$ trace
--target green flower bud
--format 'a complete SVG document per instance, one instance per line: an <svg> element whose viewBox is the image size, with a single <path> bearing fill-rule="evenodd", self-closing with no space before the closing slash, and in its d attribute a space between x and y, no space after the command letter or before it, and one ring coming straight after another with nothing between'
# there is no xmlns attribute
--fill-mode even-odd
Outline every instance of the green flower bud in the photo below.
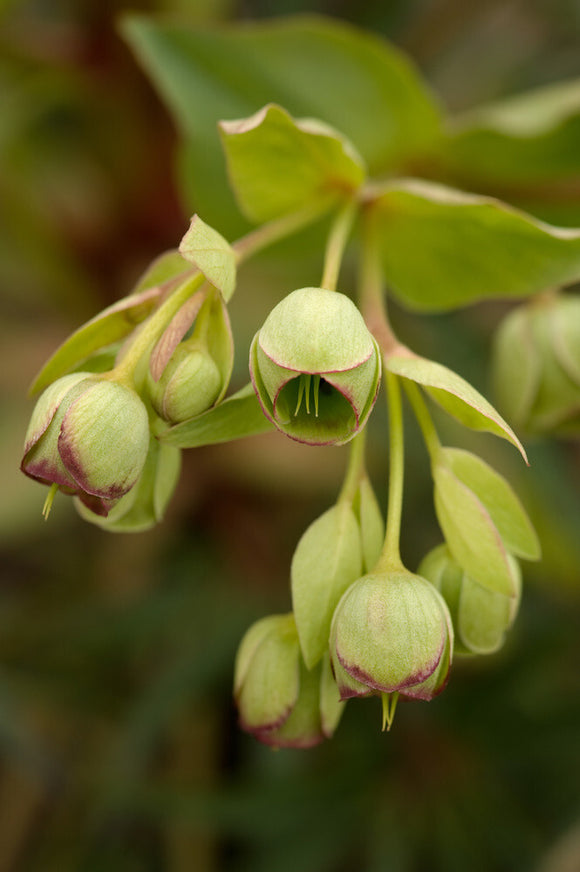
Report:
<svg viewBox="0 0 580 872"><path fill-rule="evenodd" d="M307 670L301 656L297 632L292 614L270 616L260 620L249 629L242 640L236 659L234 690L242 728L251 733L260 741L273 747L287 747L308 748L331 736L338 722L343 708L332 676L328 657L311 670Z"/></svg>
<svg viewBox="0 0 580 872"><path fill-rule="evenodd" d="M193 298L176 315L152 353L147 380L147 390L154 409L162 419L172 424L176 424L202 414L222 399L226 392L232 372L234 351L232 333L226 306L220 294L214 292ZM190 330L193 317L195 322L192 334L187 340L179 341Z"/></svg>
<svg viewBox="0 0 580 872"><path fill-rule="evenodd" d="M149 373L148 378L148 389L152 404L160 417L169 422L179 423L202 413L214 405L222 386L222 379L218 368L205 345L195 341L180 344L173 354L159 381L155 382Z"/></svg>
<svg viewBox="0 0 580 872"><path fill-rule="evenodd" d="M419 566L418 572L432 583L442 595L449 609L455 631L455 652L459 654L489 654L495 652L503 645L506 633L515 620L521 597L521 575L517 561L510 555L509 559L518 585L515 596L507 596L484 587L468 576L453 558L445 544L432 549Z"/></svg>
<svg viewBox="0 0 580 872"><path fill-rule="evenodd" d="M30 477L45 484L53 484L66 493L75 494L95 512L107 516L112 502L129 492L141 475L149 449L149 423L145 406L135 391L124 385L93 374L75 373L57 380L39 398L27 431L21 470Z"/></svg>
<svg viewBox="0 0 580 872"><path fill-rule="evenodd" d="M134 487L118 500L110 501L108 514L104 517L100 511L102 501L97 500L95 510L92 510L90 498L86 494L84 499L76 498L75 505L82 518L111 532L141 532L151 528L162 519L168 504L177 484L181 465L181 452L173 447L161 443L151 434L148 455L142 472Z"/></svg>
<svg viewBox="0 0 580 872"><path fill-rule="evenodd" d="M580 297L555 295L534 300L515 309L501 324L496 336L493 355L494 383L499 405L514 424L531 433L549 433L566 435L580 432Z"/></svg>
<svg viewBox="0 0 580 872"><path fill-rule="evenodd" d="M250 371L255 390L266 416L284 433L295 440L311 444L342 444L350 440L365 423L374 405L380 380L381 366L379 349L354 303L346 295L320 288L304 288L292 292L274 308L253 341L250 353Z"/></svg>
<svg viewBox="0 0 580 872"><path fill-rule="evenodd" d="M411 698L429 700L441 691L446 683L453 650L453 630L449 612L442 597L426 580L405 570L367 574L354 583L344 594L335 611L330 634L331 663L342 700L355 696L396 693Z"/></svg>

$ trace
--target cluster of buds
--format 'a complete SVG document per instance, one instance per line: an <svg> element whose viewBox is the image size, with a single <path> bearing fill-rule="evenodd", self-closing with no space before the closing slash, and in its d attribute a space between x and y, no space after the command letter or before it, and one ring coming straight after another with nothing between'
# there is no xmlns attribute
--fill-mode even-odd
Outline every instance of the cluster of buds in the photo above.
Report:
<svg viewBox="0 0 580 872"><path fill-rule="evenodd" d="M161 519L179 476L180 449L230 440L274 428L295 441L314 446L350 444L350 463L337 502L309 526L297 545L291 565L292 613L259 619L244 636L236 659L234 692L242 727L270 747L310 747L333 734L348 698L380 696L383 704L383 726L391 724L397 699L430 700L445 688L454 654L488 654L500 648L520 606L521 578L517 558L537 559L540 544L516 495L502 477L470 452L442 447L423 399L421 389L468 428L493 431L523 449L510 427L476 390L456 374L402 346L390 329L382 304L382 261L363 187L365 171L361 158L341 135L316 121L297 122L274 105L243 121L222 126L230 173L248 218L269 222L233 246L195 215L179 249L156 261L133 293L82 327L56 352L35 383L43 389L26 434L22 471L51 488L45 514L57 490L73 496L83 518L115 532L145 530ZM553 296L513 313L500 331L496 352L498 380L505 404L528 429L577 428L580 421L580 299ZM319 216L323 208L341 206L331 226L320 287L303 287L288 294L272 310L250 344L248 385L226 399L233 366L233 338L227 310L241 258ZM404 567L399 552L403 486L403 444L402 383L406 388L431 457L435 511L446 543L426 556L415 574ZM386 527L364 465L364 430L376 402L383 370L387 384L390 438L389 503ZM349 295L335 291L342 255L358 211L364 231L360 297L367 322ZM265 155L258 184L251 182L256 150ZM286 156L300 168L292 179L286 171ZM288 153L277 144L287 134Z"/></svg>
<svg viewBox="0 0 580 872"><path fill-rule="evenodd" d="M228 387L233 363L233 341L225 300L218 287L203 283L204 275L177 252L170 252L154 263L133 294L101 313L73 334L56 353L37 378L37 384L47 385L33 412L26 436L21 469L26 475L52 488L44 508L47 515L56 490L73 496L81 517L106 529L121 532L146 530L161 519L178 481L181 457L179 449L156 438L161 431L205 413L221 401ZM200 234L200 223L194 219L189 234ZM216 232L203 225L204 238ZM220 236L225 252L229 256L227 244ZM61 377L50 380L52 372Z"/></svg>
<svg viewBox="0 0 580 872"><path fill-rule="evenodd" d="M580 432L580 296L553 293L536 299L513 310L501 324L496 336L494 347L494 382L499 405L507 411L516 424L529 433L571 436Z"/></svg>

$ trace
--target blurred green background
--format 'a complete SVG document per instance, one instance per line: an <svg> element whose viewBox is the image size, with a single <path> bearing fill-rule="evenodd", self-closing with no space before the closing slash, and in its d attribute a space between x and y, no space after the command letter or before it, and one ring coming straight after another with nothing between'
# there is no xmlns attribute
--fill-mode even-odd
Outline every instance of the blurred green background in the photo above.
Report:
<svg viewBox="0 0 580 872"><path fill-rule="evenodd" d="M183 201L174 170L177 136L169 116L118 33L118 16L128 10L177 14L192 22L238 21L306 11L328 13L382 33L411 55L447 108L459 111L497 97L580 74L580 9L577 0L490 1L432 0L303 3L298 0L134 0L3 0L0 4L0 384L1 559L0 640L0 872L456 872L578 872L580 865L580 454L578 442L527 442L532 469L524 469L512 448L489 437L466 437L441 418L446 438L477 449L511 479L528 506L542 538L544 560L525 567L525 595L519 620L500 655L456 664L447 692L431 703L401 705L391 735L380 734L380 705L374 700L350 703L334 740L309 752L271 751L239 732L231 699L233 660L241 635L253 619L290 608L288 582L291 553L303 529L334 500L346 458L344 449L307 449L276 435L187 453L182 480L164 524L147 534L112 536L81 522L67 499L57 499L48 524L40 517L45 491L18 472L21 444L32 407L26 388L45 358L82 321L126 293L151 258L180 241L196 203ZM486 394L491 335L508 306L494 303L447 315L415 316L395 308L392 316L403 339L425 355L454 367ZM315 283L321 262L311 251L288 278L288 262L266 257L245 268L231 310L237 337L235 386L245 383L249 339L267 311L292 282ZM411 570L437 539L427 462L416 430L410 423L402 554ZM386 474L383 409L378 410L370 433L371 469L383 506Z"/></svg>

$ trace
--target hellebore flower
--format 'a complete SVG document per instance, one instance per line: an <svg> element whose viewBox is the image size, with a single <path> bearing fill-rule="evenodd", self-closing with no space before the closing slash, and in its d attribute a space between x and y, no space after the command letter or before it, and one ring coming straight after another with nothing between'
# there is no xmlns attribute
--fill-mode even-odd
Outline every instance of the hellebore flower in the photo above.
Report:
<svg viewBox="0 0 580 872"><path fill-rule="evenodd" d="M137 393L127 386L90 373L75 373L60 378L41 395L33 412L25 440L24 455L21 470L30 477L45 484L53 484L65 493L74 494L95 513L106 516L114 502L132 489L142 472L149 448L149 426L146 408Z"/></svg>
<svg viewBox="0 0 580 872"><path fill-rule="evenodd" d="M453 629L447 605L436 589L426 579L402 569L393 571L368 574L357 580L344 594L335 611L330 634L330 649L332 666L342 700L358 696L396 693L409 698L429 700L443 690L447 680L453 649Z"/></svg>
<svg viewBox="0 0 580 872"><path fill-rule="evenodd" d="M96 511L92 510L86 495L83 502L80 498L75 499L76 508L83 519L111 532L140 532L151 528L161 520L177 484L181 465L181 453L179 449L161 443L151 434L148 455L142 472L133 488L119 499L112 501L107 515L100 514L101 501L97 502Z"/></svg>
<svg viewBox="0 0 580 872"><path fill-rule="evenodd" d="M255 391L265 414L280 430L293 439L311 444L342 444L349 441L366 422L374 404L380 382L381 366L379 349L354 303L345 295L321 288L304 288L292 292L273 309L253 341L250 353L250 371Z"/></svg>
<svg viewBox="0 0 580 872"><path fill-rule="evenodd" d="M293 614L269 616L258 621L247 631L240 645L236 659L234 691L242 728L251 733L261 742L273 747L308 748L333 735L343 709L331 671L328 657L311 670L307 669L301 656L299 642Z"/></svg>
<svg viewBox="0 0 580 872"><path fill-rule="evenodd" d="M513 574L517 582L517 589L514 596L508 596L484 587L469 577L452 557L447 546L443 544L433 549L423 560L419 567L419 573L433 584L442 595L448 606L455 631L455 653L460 654L489 654L498 650L503 644L506 633L512 625L517 614L521 597L521 575L517 561L511 555L507 556L513 568Z"/></svg>
<svg viewBox="0 0 580 872"><path fill-rule="evenodd" d="M568 435L580 432L580 296L555 294L536 299L513 310L501 324L496 335L493 351L494 383L499 406L515 424L530 433Z"/></svg>

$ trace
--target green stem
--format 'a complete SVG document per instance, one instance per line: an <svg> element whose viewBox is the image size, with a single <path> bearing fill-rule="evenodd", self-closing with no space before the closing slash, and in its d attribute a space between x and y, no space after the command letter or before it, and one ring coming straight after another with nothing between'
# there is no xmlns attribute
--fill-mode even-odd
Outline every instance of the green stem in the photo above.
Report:
<svg viewBox="0 0 580 872"><path fill-rule="evenodd" d="M432 462L434 462L441 449L441 444L427 406L419 389L414 382L405 379L404 384L406 392L421 430L424 440Z"/></svg>
<svg viewBox="0 0 580 872"><path fill-rule="evenodd" d="M377 341L385 359L402 347L392 329L388 318L384 296L384 282L378 234L372 214L367 212L363 218L362 251L360 262L358 286L359 302L360 308L368 328Z"/></svg>
<svg viewBox="0 0 580 872"><path fill-rule="evenodd" d="M271 221L252 231L232 244L236 257L236 261L239 265L253 255L261 251L268 246L289 236L312 223L329 211L329 203L326 199L314 205L307 208Z"/></svg>
<svg viewBox="0 0 580 872"><path fill-rule="evenodd" d="M337 215L330 230L326 247L321 287L334 291L336 287L344 252L352 227L358 206L356 201L350 200Z"/></svg>
<svg viewBox="0 0 580 872"><path fill-rule="evenodd" d="M403 500L404 468L404 436L401 391L398 377L387 371L386 376L387 394L389 414L389 442L390 446L389 469L388 506L385 542L376 569L380 571L390 571L404 568L400 555L400 536Z"/></svg>
<svg viewBox="0 0 580 872"><path fill-rule="evenodd" d="M347 501L352 502L361 479L366 475L365 458L366 428L364 428L350 441L350 451L348 464L343 484L337 502Z"/></svg>

